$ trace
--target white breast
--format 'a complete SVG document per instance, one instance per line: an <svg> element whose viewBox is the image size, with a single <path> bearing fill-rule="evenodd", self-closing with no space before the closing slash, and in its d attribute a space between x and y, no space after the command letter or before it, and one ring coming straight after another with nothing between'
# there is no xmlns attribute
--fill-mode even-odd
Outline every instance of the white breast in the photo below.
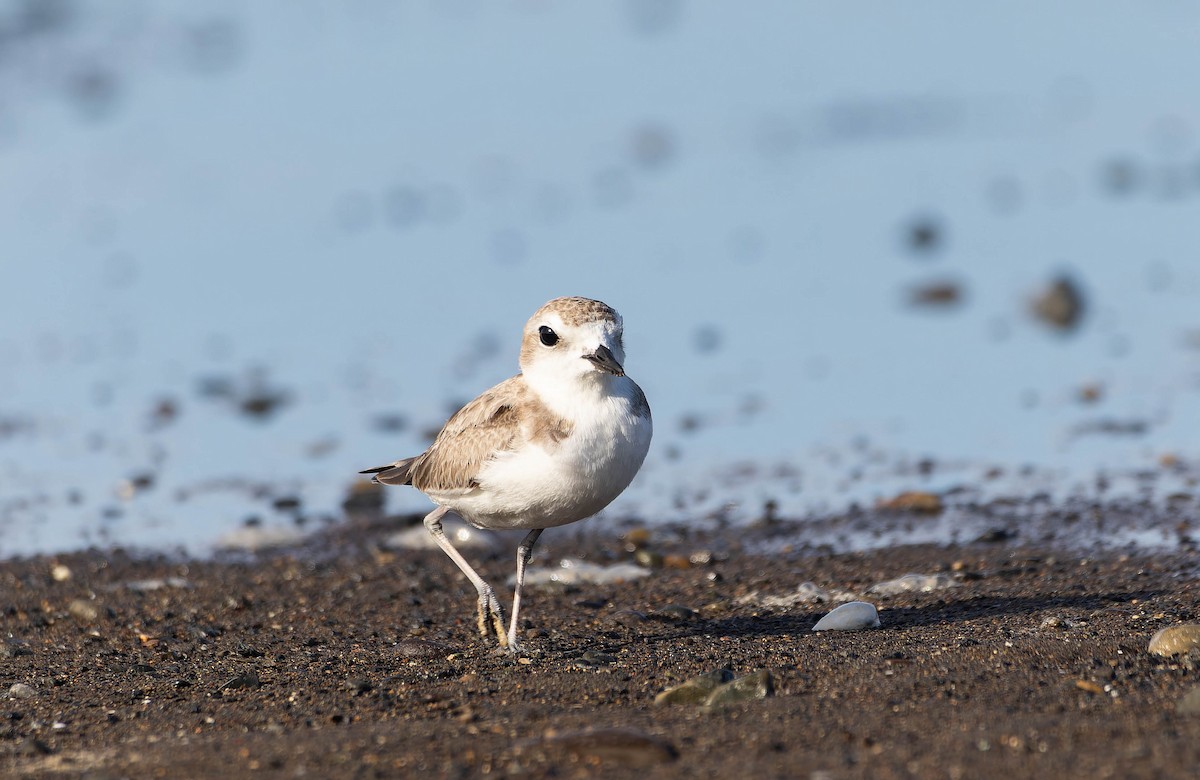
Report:
<svg viewBox="0 0 1200 780"><path fill-rule="evenodd" d="M496 457L484 467L478 478L479 488L466 495L447 497L446 504L474 525L485 528L547 528L574 522L595 514L609 504L628 486L644 461L652 436L652 423L649 414L639 415L634 398L641 395L631 380L625 379L628 385L618 384L619 393L585 399L572 410L570 435L560 442L545 446L531 442Z"/></svg>

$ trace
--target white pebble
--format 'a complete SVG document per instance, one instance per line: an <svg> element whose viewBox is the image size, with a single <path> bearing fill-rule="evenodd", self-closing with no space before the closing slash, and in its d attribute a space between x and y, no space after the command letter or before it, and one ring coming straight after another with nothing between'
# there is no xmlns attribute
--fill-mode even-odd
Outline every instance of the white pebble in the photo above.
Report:
<svg viewBox="0 0 1200 780"><path fill-rule="evenodd" d="M1149 643L1148 649L1151 654L1166 657L1184 654L1200 648L1200 624L1181 624L1160 629L1152 637Z"/></svg>
<svg viewBox="0 0 1200 780"><path fill-rule="evenodd" d="M814 627L812 631L836 630L847 631L878 627L880 623L876 606L866 602L857 601L841 605L820 619Z"/></svg>
<svg viewBox="0 0 1200 780"><path fill-rule="evenodd" d="M14 683L10 688L8 692L9 697L17 699L33 698L36 694L36 690L32 687L23 683Z"/></svg>
<svg viewBox="0 0 1200 780"><path fill-rule="evenodd" d="M925 575L913 573L909 573L895 579L878 583L868 589L868 593L880 596L890 596L912 592L928 592L956 586L957 582L948 575L942 573Z"/></svg>
<svg viewBox="0 0 1200 780"><path fill-rule="evenodd" d="M71 579L72 575L71 569L65 565L61 564L55 564L51 569L51 576L54 581L59 582L63 582Z"/></svg>
<svg viewBox="0 0 1200 780"><path fill-rule="evenodd" d="M186 579L178 577L167 577L165 578L156 578L130 581L125 583L125 587L131 591L140 592L148 592L166 588L176 588L183 589L190 588L190 584Z"/></svg>

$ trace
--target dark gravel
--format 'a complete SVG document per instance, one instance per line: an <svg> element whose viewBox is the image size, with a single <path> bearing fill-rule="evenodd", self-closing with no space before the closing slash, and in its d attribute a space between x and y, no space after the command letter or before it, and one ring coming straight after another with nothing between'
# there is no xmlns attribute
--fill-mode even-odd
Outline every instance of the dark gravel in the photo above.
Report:
<svg viewBox="0 0 1200 780"><path fill-rule="evenodd" d="M474 636L473 590L439 551L388 552L380 544L388 526L347 524L295 548L252 558L203 561L137 557L117 550L0 563L0 776L189 777L214 776L358 777L511 775L537 777L964 777L1193 777L1200 760L1200 716L1177 713L1175 705L1200 683L1194 658L1159 659L1146 653L1148 639L1160 627L1200 619L1195 554L1091 556L1000 544L906 547L843 555L802 552L754 555L755 536L652 534L644 544L671 565L633 582L531 591L522 614L529 620L522 660L496 654ZM872 584L911 572L948 574L955 588L876 599L883 628L858 632L810 632L830 604L767 609L744 599L750 593L785 595L802 582L862 595ZM739 677L767 669L773 695L714 708L691 705L654 706L655 695L674 684L724 668ZM632 561L633 554L615 532L549 531L534 566L578 552L597 562ZM498 588L511 573L513 554L468 554ZM688 557L702 550L711 562L682 569Z"/></svg>

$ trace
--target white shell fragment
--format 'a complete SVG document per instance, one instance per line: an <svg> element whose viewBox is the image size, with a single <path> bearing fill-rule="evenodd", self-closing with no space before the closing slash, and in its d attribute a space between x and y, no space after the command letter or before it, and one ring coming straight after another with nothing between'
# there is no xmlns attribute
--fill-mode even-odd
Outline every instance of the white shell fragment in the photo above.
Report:
<svg viewBox="0 0 1200 780"><path fill-rule="evenodd" d="M816 603L821 603L833 600L831 594L811 582L804 582L793 592L780 595L763 595L756 591L738 598L738 603L751 604L772 608L789 608L799 604Z"/></svg>
<svg viewBox="0 0 1200 780"><path fill-rule="evenodd" d="M909 573L895 579L878 583L868 589L867 593L879 596L890 596L912 592L928 592L956 586L958 583L949 575L942 573L924 575L915 573Z"/></svg>
<svg viewBox="0 0 1200 780"><path fill-rule="evenodd" d="M771 608L789 608L802 604L808 604L851 601L855 599L856 594L841 589L826 590L811 582L804 582L794 591L777 595L763 594L758 591L753 591L737 598L734 602L741 605L750 605Z"/></svg>
<svg viewBox="0 0 1200 780"><path fill-rule="evenodd" d="M553 584L561 585L576 584L604 584L638 579L652 573L648 569L628 563L623 563L603 566L581 560L568 558L560 561L558 566L526 571L525 584L535 586ZM510 586L515 584L515 576L509 579Z"/></svg>
<svg viewBox="0 0 1200 780"><path fill-rule="evenodd" d="M857 601L841 605L821 618L811 630L815 631L836 630L845 631L866 629L881 626L876 606L866 602Z"/></svg>

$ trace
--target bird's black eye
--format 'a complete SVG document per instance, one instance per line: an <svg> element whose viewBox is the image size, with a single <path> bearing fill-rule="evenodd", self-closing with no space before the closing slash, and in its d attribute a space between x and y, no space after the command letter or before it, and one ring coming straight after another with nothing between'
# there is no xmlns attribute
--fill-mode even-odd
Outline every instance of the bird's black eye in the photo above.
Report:
<svg viewBox="0 0 1200 780"><path fill-rule="evenodd" d="M553 347L558 343L559 337L550 327L544 325L539 327L539 335L541 343L548 347Z"/></svg>

